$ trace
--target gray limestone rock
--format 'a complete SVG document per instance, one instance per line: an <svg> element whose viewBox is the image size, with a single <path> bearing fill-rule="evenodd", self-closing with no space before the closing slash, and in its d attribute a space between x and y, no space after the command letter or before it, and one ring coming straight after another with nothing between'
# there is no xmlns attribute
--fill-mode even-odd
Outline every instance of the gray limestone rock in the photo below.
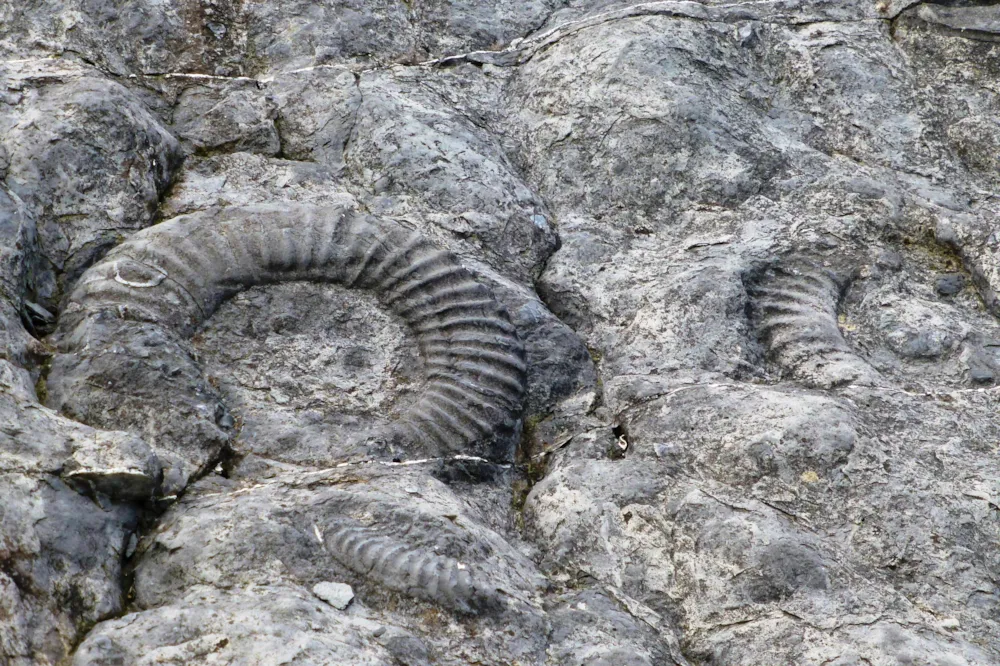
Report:
<svg viewBox="0 0 1000 666"><path fill-rule="evenodd" d="M236 80L232 81L208 79L198 85L184 86L176 99L169 130L184 143L190 144L190 152L205 154L222 151L229 152L236 151L275 155L282 150L281 140L275 124L278 112L275 104L255 82Z"/></svg>
<svg viewBox="0 0 1000 666"><path fill-rule="evenodd" d="M121 587L121 552L138 519L134 507L84 497L51 475L35 475L3 470L0 474L0 496L4 498L0 521L0 603L5 622L0 627L0 646L5 662L18 666L59 662L79 639L83 630L123 611L124 599Z"/></svg>
<svg viewBox="0 0 1000 666"><path fill-rule="evenodd" d="M525 183L501 148L499 141L473 119L445 104L439 95L427 90L420 80L398 69L366 75L358 82L362 101L344 157L358 189L365 194L361 202L382 214L421 219L429 235L454 248L459 254L487 262L495 271L526 281L532 279L559 244L545 204Z"/></svg>
<svg viewBox="0 0 1000 666"><path fill-rule="evenodd" d="M0 51L17 54L80 53L116 74L163 75L173 73L195 73L224 76L257 74L271 70L290 70L337 61L384 62L418 62L434 56L503 46L540 26L559 3L555 0L510 1L443 0L415 3L380 0L373 2L351 0L239 2L235 0L181 0L126 2L119 0L31 0L30 4L0 7Z"/></svg>
<svg viewBox="0 0 1000 666"><path fill-rule="evenodd" d="M176 663L218 663L229 664L252 663L268 665L296 662L306 664L358 664L366 666L389 666L394 663L392 653L370 635L377 623L366 616L351 616L333 608L300 587L276 583L242 589L225 590L208 584L195 586L174 604L132 614L104 623L91 633L75 652L73 666L108 666L125 663L146 666Z"/></svg>
<svg viewBox="0 0 1000 666"><path fill-rule="evenodd" d="M1000 312L998 12L994 3L850 0L752 2L593 0L473 1L0 0L0 665L302 664L591 666L1000 664L998 399Z"/></svg>
<svg viewBox="0 0 1000 666"><path fill-rule="evenodd" d="M40 264L32 274L33 299L52 310L87 266L130 233L152 224L160 196L165 192L182 158L178 141L161 126L147 108L121 84L101 75L97 70L60 60L32 60L0 64L0 72L5 90L0 102L0 137L6 152L5 184L36 222Z"/></svg>

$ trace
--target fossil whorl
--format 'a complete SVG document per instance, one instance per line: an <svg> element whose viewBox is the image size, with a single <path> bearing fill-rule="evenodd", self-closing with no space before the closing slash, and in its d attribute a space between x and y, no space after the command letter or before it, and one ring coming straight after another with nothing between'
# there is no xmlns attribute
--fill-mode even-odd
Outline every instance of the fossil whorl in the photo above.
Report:
<svg viewBox="0 0 1000 666"><path fill-rule="evenodd" d="M74 394L73 386L87 394L122 381L152 396L156 382L195 373L186 340L228 297L250 286L283 281L330 282L373 291L388 308L401 317L415 335L424 363L427 383L421 396L395 421L364 438L380 451L400 455L436 453L473 453L505 462L511 455L525 389L524 349L515 329L491 292L451 255L415 232L344 208L254 206L178 217L135 234L85 273L71 295L55 337L61 353L50 375L50 383L63 387L58 403L69 412L114 421L115 408L76 404L88 397ZM120 364L119 376L114 375L115 354L142 357L148 348L158 349L172 344L189 357L158 363L168 369L147 379L134 379L145 368L140 360ZM218 419L215 392L199 377L191 391L199 405L187 414ZM152 337L156 340L126 347L128 335ZM123 332L103 332L125 320L136 323Z"/></svg>
<svg viewBox="0 0 1000 666"><path fill-rule="evenodd" d="M854 382L872 383L877 377L877 372L858 356L845 339L838 324L838 309L846 281L835 272L816 261L801 257L790 257L781 263L766 270L748 285L757 332L767 347L771 357L794 377L814 386L826 388Z"/></svg>
<svg viewBox="0 0 1000 666"><path fill-rule="evenodd" d="M502 605L496 587L476 571L454 559L429 550L416 548L364 525L344 522L327 535L326 543L335 559L350 570L377 581L384 586L414 597L437 603L453 610L471 614L496 609Z"/></svg>

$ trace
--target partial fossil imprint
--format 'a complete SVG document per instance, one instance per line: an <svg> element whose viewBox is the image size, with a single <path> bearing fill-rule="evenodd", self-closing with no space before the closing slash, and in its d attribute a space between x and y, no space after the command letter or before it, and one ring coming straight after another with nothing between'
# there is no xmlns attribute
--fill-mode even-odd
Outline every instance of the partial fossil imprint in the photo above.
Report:
<svg viewBox="0 0 1000 666"><path fill-rule="evenodd" d="M858 356L844 338L838 326L838 307L846 280L814 258L793 255L759 275L749 287L758 332L774 360L792 376L810 385L827 388L850 383L874 384L878 382L877 372Z"/></svg>
<svg viewBox="0 0 1000 666"><path fill-rule="evenodd" d="M333 532L329 540L331 552L339 562L356 573L375 578L384 586L415 597L435 602L462 613L472 614L499 608L500 602L495 588L476 571L452 558L424 549L415 548L366 526L343 523Z"/></svg>

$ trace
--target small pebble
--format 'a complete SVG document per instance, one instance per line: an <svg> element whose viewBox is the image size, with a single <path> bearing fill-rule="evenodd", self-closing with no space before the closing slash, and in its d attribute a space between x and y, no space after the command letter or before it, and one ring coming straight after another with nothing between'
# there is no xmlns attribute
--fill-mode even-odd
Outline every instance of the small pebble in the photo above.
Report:
<svg viewBox="0 0 1000 666"><path fill-rule="evenodd" d="M378 637L382 636L386 631L386 627L384 626L378 626L372 633L373 636L377 638Z"/></svg>
<svg viewBox="0 0 1000 666"><path fill-rule="evenodd" d="M326 582L322 582L315 585L312 590L315 595L332 606L343 611L350 604L354 597L353 590L350 585L340 583Z"/></svg>

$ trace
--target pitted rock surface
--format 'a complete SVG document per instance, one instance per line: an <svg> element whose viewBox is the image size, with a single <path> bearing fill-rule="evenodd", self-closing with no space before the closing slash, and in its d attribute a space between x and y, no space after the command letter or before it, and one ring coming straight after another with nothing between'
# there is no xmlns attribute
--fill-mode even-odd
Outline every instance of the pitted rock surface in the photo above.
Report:
<svg viewBox="0 0 1000 666"><path fill-rule="evenodd" d="M564 1L0 0L0 665L332 664L541 666L1000 665L1000 403L1000 176L1000 6L984 0Z"/></svg>
<svg viewBox="0 0 1000 666"><path fill-rule="evenodd" d="M300 282L253 288L227 301L192 339L192 346L201 359L210 382L217 382L224 404L241 421L235 448L277 460L328 462L339 438L360 434L399 415L417 396L422 384L418 347L402 323L382 308L375 297L359 290Z"/></svg>

